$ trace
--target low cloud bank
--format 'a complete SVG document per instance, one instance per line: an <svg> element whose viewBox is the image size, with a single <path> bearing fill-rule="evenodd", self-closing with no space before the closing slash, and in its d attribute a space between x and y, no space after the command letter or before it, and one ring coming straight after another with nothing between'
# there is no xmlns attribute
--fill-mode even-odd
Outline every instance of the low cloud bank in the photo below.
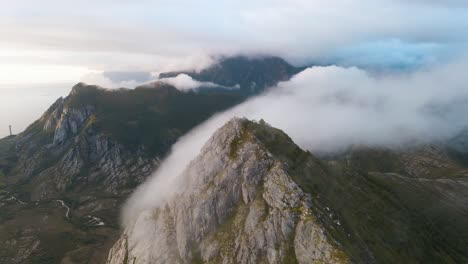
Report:
<svg viewBox="0 0 468 264"><path fill-rule="evenodd" d="M166 83L172 85L178 89L182 91L184 91L193 90L201 87L208 88L215 88L232 89L236 89L240 88L239 85L233 86L234 87L229 87L218 84L211 82L201 82L194 79L190 76L186 74L180 74L175 77L163 78L159 79L158 81Z"/></svg>
<svg viewBox="0 0 468 264"><path fill-rule="evenodd" d="M362 70L355 68L343 68L334 66L309 68L298 74L289 81L281 83L268 93L252 99L234 108L213 117L180 139L172 148L172 152L152 177L135 192L129 200L123 211L123 224L129 223L143 211L155 208L178 190L178 176L189 163L199 152L202 146L217 129L234 116L245 117L258 120L262 118L272 125L285 131L300 146L315 153L340 151L354 144L378 145L392 147L447 139L453 136L468 124L466 117L468 110L468 76L465 72L468 65L467 59L458 62L407 75L373 76Z"/></svg>
<svg viewBox="0 0 468 264"><path fill-rule="evenodd" d="M119 88L134 88L138 86L147 86L151 87L153 83L158 82L166 83L175 87L181 91L197 90L199 88L219 88L231 90L232 89L240 89L239 84L231 87L225 86L211 82L204 82L198 81L186 74L180 74L175 77L164 78L158 79L155 74L147 72L94 72L92 73L88 73L79 80L85 83L96 85L106 88L112 89Z"/></svg>
<svg viewBox="0 0 468 264"><path fill-rule="evenodd" d="M81 76L80 81L88 84L97 85L102 87L111 89L120 88L134 88L138 86L146 83L156 78L155 76L148 72L92 72Z"/></svg>

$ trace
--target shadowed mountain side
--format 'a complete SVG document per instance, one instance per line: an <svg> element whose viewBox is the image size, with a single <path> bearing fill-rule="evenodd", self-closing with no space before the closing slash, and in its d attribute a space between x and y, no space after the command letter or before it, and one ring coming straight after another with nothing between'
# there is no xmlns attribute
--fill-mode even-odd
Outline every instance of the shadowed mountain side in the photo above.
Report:
<svg viewBox="0 0 468 264"><path fill-rule="evenodd" d="M286 81L293 75L305 69L292 66L282 59L277 57L267 57L251 58L239 56L237 57L230 57L221 59L218 63L210 67L199 72L173 72L161 73L159 77L162 78L174 77L182 73L186 74L199 81L206 82L210 82L228 87L240 86L240 92L245 95L257 94L269 87L275 85L280 81Z"/></svg>

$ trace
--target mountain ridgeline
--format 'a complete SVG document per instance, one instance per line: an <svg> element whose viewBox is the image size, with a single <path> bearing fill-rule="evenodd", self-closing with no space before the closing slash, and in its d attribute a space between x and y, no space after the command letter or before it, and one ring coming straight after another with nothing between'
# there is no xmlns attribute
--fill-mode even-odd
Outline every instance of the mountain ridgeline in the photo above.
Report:
<svg viewBox="0 0 468 264"><path fill-rule="evenodd" d="M246 95L258 94L262 92L267 88L275 85L280 81L286 81L293 75L303 70L305 68L291 66L285 61L279 58L275 57L259 58L255 59L241 56L237 57L231 57L223 58L216 64L199 72L191 71L185 71L161 73L159 77L164 78L175 77L180 74L186 74L197 80L205 82L210 82L227 87L239 86L239 90L241 94ZM212 91L212 89L201 89L207 91Z"/></svg>
<svg viewBox="0 0 468 264"><path fill-rule="evenodd" d="M109 248L118 232L118 223L120 206L129 194L153 172L178 138L216 113L228 109L255 94L243 92L243 84L238 85L241 89L230 90L224 89L199 89L195 91L180 91L175 87L162 82L156 82L149 86L143 86L132 89L118 89L110 90L82 83L75 85L67 97L58 99L40 118L19 135L0 139L0 187L3 195L0 200L0 263L58 263L66 260L70 263L102 263L105 259ZM298 69L277 58L266 58L248 59L240 57L220 61L216 66L216 70L208 69L205 76L225 85L242 74L242 82L265 88L290 78ZM64 218L65 207L55 200L62 200L70 209L70 214ZM244 76L246 68L253 72L248 76ZM225 77L214 76L221 70ZM231 61L236 61L236 67L231 67ZM95 222L103 224L96 226L89 222ZM242 70L241 74L233 72Z"/></svg>

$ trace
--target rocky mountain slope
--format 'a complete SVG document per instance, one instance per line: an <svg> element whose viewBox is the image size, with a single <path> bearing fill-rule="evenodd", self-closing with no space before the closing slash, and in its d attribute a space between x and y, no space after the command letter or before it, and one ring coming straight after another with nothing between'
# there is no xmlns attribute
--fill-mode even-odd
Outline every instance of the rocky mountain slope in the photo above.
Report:
<svg viewBox="0 0 468 264"><path fill-rule="evenodd" d="M171 263L286 263L296 261L307 263L318 261L329 263L337 263L346 262L347 257L331 238L327 237L323 226L318 223L312 210L315 206L310 195L303 192L288 174L284 164L274 159L252 132L247 129L244 120L234 119L218 130L205 146L200 154L183 173L181 181L185 184L176 196L152 211L143 212L117 243L110 253L109 263L125 263L125 258L130 263ZM152 235L142 237L138 230L144 230Z"/></svg>
<svg viewBox="0 0 468 264"><path fill-rule="evenodd" d="M179 137L214 114L240 103L251 95L238 91L228 91L221 89L210 91L181 91L173 86L158 82L149 87L145 86L129 89L108 90L95 86L78 83L67 97L58 99L42 116L22 133L16 136L0 139L0 189L8 193L0 196L0 262L17 263L103 263L109 247L118 233L118 222L120 206L130 192L149 176ZM269 82L259 82L264 86L289 78L292 73L277 75L276 64L266 62L270 67L256 70L269 77ZM215 66L230 76L238 76L238 73L229 73L232 69L222 62ZM255 60L245 60L242 68L252 67L246 64L256 64L257 60L268 61L267 57ZM20 203L10 197L14 197L25 203Z"/></svg>
<svg viewBox="0 0 468 264"><path fill-rule="evenodd" d="M465 163L468 158L443 144L437 144L397 150L359 146L334 157L320 159L296 146L286 134L262 122L257 123L241 119L233 119L214 134L201 151L179 177L181 184L173 195L154 208L137 214L109 253L108 263L355 263L464 263L468 261L466 246L468 241L468 171Z"/></svg>

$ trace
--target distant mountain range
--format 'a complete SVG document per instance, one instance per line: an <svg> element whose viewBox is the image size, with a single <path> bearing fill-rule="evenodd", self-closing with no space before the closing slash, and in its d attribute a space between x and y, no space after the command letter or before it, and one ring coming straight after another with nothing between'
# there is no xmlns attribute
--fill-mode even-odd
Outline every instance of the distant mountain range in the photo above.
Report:
<svg viewBox="0 0 468 264"><path fill-rule="evenodd" d="M280 81L286 81L293 75L303 70L303 67L295 67L289 64L281 58L275 57L257 58L257 59L240 56L238 57L231 57L223 58L216 64L199 72L191 71L186 71L162 73L158 77L163 78L175 77L181 74L186 74L199 81L206 82L210 82L228 87L232 87L239 85L241 94L249 96L249 95L261 93L267 88L275 85Z"/></svg>

